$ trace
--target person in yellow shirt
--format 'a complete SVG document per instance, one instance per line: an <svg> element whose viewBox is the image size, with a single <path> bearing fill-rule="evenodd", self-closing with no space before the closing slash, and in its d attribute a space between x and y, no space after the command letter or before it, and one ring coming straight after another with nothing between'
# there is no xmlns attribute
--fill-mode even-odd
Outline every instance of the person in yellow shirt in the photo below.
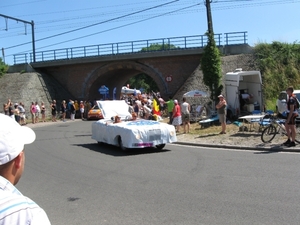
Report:
<svg viewBox="0 0 300 225"><path fill-rule="evenodd" d="M74 101L75 111L75 118L78 118L80 113L79 110L79 105L77 100Z"/></svg>

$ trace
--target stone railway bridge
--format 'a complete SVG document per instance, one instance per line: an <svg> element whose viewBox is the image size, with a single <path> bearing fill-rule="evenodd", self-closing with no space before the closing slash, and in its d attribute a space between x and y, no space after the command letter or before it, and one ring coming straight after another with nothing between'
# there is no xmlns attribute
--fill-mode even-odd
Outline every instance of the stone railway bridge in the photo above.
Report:
<svg viewBox="0 0 300 225"><path fill-rule="evenodd" d="M192 74L199 70L198 69L203 52L203 48L196 48L194 49L175 50L152 52L143 52L128 54L120 54L105 56L78 58L31 63L30 65L35 71L52 77L76 99L97 99L101 98L98 90L102 85L106 85L110 91L109 95L112 97L113 88L117 87L117 96L120 96L121 87L126 85L126 81L130 78L141 73L147 74L155 81L159 89L154 91L160 91L161 95L167 98L167 96L173 96L181 89ZM244 53L249 53L252 49L246 44L241 45L227 46L226 52L233 55ZM15 65L14 68L20 71L20 65ZM234 67L225 72L236 69Z"/></svg>

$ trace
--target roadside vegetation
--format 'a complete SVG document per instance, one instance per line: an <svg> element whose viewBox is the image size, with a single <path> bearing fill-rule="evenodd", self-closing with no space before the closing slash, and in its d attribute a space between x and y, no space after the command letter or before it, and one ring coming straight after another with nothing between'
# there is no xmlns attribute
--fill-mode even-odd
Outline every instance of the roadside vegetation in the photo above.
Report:
<svg viewBox="0 0 300 225"><path fill-rule="evenodd" d="M7 71L8 69L8 65L5 64L2 60L2 58L0 58L0 77L4 75Z"/></svg>
<svg viewBox="0 0 300 225"><path fill-rule="evenodd" d="M263 83L264 99L267 109L276 110L276 100L280 92L286 90L287 86L292 86L296 89L300 89L300 43L295 42L291 44L278 42L274 42L271 44L262 43L256 45L254 49L255 59L256 57L256 63L262 74Z"/></svg>
<svg viewBox="0 0 300 225"><path fill-rule="evenodd" d="M210 97L212 101L218 102L218 97L221 93L223 88L223 86L221 82L222 80L221 59L220 52L217 46L216 45L213 34L207 33L208 40L207 44L204 49L204 52L201 59L201 69L203 73L203 81L205 85L209 88L211 95Z"/></svg>

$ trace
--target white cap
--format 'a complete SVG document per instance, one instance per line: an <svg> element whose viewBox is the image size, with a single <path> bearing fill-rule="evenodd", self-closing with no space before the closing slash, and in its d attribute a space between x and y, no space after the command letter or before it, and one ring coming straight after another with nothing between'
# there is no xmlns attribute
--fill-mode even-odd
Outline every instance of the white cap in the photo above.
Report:
<svg viewBox="0 0 300 225"><path fill-rule="evenodd" d="M31 128L23 126L21 126L13 119L6 115L0 113L0 165L6 164L15 158L20 154L20 152L24 150L24 145L27 144L33 143L36 137L35 133Z"/></svg>
<svg viewBox="0 0 300 225"><path fill-rule="evenodd" d="M219 95L218 98L224 98L224 96L223 95Z"/></svg>

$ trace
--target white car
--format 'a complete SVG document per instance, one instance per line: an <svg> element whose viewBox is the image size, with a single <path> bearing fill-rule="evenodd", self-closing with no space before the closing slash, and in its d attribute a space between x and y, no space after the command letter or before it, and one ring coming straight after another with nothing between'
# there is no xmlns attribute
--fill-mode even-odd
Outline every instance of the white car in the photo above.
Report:
<svg viewBox="0 0 300 225"><path fill-rule="evenodd" d="M133 121L131 120L131 116L128 110L128 104L123 100L114 100L112 101L97 101L97 103L102 112L104 118L97 121L92 124L92 139L96 140L99 143L104 143L113 145L118 146L123 150L130 148L138 148L155 147L159 149L163 149L167 143L177 142L176 132L174 126L170 125L169 124L151 120L138 119ZM120 123L114 123L111 119L117 115L122 118Z"/></svg>
<svg viewBox="0 0 300 225"><path fill-rule="evenodd" d="M276 103L276 112L280 115L285 117L286 115L285 111L287 110L287 96L288 98L286 91L281 91L279 95ZM297 97L299 101L300 99L300 90L294 90L293 94L294 93ZM295 119L300 120L300 111L298 108L299 116Z"/></svg>

